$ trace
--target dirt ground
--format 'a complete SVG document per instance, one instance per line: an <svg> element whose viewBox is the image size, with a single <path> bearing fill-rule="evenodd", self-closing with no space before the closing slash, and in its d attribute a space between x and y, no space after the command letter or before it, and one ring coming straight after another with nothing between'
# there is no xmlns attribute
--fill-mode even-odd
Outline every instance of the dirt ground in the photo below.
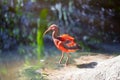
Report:
<svg viewBox="0 0 120 80"><path fill-rule="evenodd" d="M64 66L63 64L59 65L59 69L57 66L57 68L53 68L47 67L36 71L41 73L46 77L48 78L46 79L53 80L69 80L73 79L72 76L73 75L77 74L81 74L85 72L91 70L89 69L94 69L99 63L107 59L113 58L114 56L102 54L99 54L95 55L87 55L79 57L74 59L75 62L68 65L69 66ZM56 64L52 63L55 65L58 65ZM68 75L68 79L67 77Z"/></svg>

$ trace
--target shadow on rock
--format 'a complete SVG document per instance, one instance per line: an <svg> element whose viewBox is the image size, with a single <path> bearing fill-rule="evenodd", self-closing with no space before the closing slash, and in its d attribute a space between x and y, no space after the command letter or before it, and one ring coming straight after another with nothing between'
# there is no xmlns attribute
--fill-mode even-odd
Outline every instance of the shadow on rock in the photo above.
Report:
<svg viewBox="0 0 120 80"><path fill-rule="evenodd" d="M77 65L78 68L94 68L97 64L97 62L90 62L92 63L82 64Z"/></svg>

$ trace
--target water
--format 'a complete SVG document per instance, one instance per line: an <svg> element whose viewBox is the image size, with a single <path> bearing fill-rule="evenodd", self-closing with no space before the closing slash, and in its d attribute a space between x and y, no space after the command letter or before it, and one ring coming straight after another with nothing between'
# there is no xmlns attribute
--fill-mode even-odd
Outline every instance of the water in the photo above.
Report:
<svg viewBox="0 0 120 80"><path fill-rule="evenodd" d="M19 69L23 66L24 62L23 58L19 56L14 54L11 54L8 52L3 53L7 55L3 56L0 56L0 80L16 80L17 76L18 78L18 73Z"/></svg>
<svg viewBox="0 0 120 80"><path fill-rule="evenodd" d="M0 56L0 80L20 80L25 78L21 78L25 76L22 76L24 71L22 73L21 71L25 68L31 66L32 68L33 64L35 68L37 65L40 69L42 67L38 64L40 64L40 60L39 62L36 56L37 54L35 56L34 52L31 54L29 53L31 52L27 53L27 51L35 51L33 50L35 49L30 50L28 47L24 46L25 50L24 48L24 52L20 52L19 50L10 51L6 52L8 51L2 53ZM26 73L25 75L27 75Z"/></svg>

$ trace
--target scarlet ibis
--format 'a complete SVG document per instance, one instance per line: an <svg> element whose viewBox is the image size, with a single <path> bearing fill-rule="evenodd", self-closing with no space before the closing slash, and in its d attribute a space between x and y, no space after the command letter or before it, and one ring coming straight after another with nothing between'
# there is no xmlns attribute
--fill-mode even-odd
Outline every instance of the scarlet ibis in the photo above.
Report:
<svg viewBox="0 0 120 80"><path fill-rule="evenodd" d="M68 34L65 34L59 35L59 29L57 25L53 24L44 32L43 36L44 35L49 31L52 31L52 38L56 47L60 50L62 51L62 53L61 57L59 61L59 65L60 64L64 56L64 52L65 53L67 54L67 58L65 64L66 65L68 65L68 61L70 56L69 53L74 52L79 49L81 49L81 47L77 44L76 43L73 37Z"/></svg>

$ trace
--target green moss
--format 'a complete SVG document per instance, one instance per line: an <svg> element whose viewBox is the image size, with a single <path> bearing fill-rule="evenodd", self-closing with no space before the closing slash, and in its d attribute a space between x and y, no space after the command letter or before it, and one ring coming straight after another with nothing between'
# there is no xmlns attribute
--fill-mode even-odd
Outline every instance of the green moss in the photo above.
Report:
<svg viewBox="0 0 120 80"><path fill-rule="evenodd" d="M5 67L1 67L3 68L0 68L0 74L4 74L3 75L7 74L7 69Z"/></svg>
<svg viewBox="0 0 120 80"><path fill-rule="evenodd" d="M26 67L25 67L19 71L19 76L18 80L47 80L43 74L36 72L36 70L40 67L36 66L28 66Z"/></svg>

